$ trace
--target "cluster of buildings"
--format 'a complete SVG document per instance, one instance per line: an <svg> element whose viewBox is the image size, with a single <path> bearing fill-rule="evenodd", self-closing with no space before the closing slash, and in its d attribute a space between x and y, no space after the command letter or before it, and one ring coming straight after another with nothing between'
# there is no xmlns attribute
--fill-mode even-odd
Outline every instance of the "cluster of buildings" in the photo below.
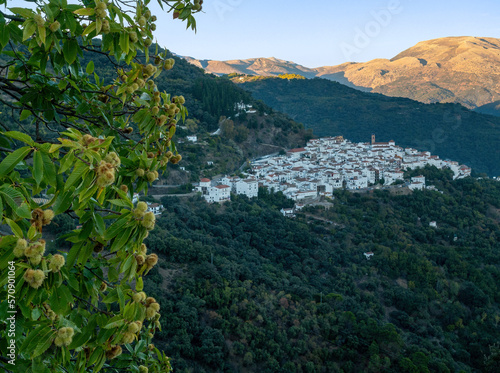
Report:
<svg viewBox="0 0 500 373"><path fill-rule="evenodd" d="M387 186L399 181L412 190L421 190L426 188L425 177L421 176L412 178L411 181L404 182L404 170L422 168L430 164L440 169L447 168L453 170L455 179L471 176L471 169L454 161L443 160L429 152L420 152L412 148L402 148L396 145L394 141L384 142L376 142L373 134L370 143L353 143L340 136L310 140L304 148L292 149L282 156L266 157L253 161L249 172L244 179L224 177L216 186L208 179L203 179L198 189L208 202L220 202L230 199L230 193L244 194L251 198L257 196L258 186L281 191L288 197L297 201L331 195L334 189L360 190L380 182Z"/></svg>
<svg viewBox="0 0 500 373"><path fill-rule="evenodd" d="M229 201L231 193L238 194L243 194L250 198L257 197L259 184L257 179L254 178L242 179L238 177L228 177L226 176L219 181L218 185L211 185L214 183L209 179L201 179L199 185L196 189L209 203Z"/></svg>

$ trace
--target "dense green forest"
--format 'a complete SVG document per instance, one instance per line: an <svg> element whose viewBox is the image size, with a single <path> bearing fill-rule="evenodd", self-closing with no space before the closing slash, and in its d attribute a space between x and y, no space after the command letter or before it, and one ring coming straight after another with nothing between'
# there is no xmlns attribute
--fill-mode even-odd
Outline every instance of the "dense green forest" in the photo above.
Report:
<svg viewBox="0 0 500 373"><path fill-rule="evenodd" d="M475 171L488 173L491 177L500 175L500 118L473 112L458 104L424 104L404 98L389 97L378 94L362 92L332 81L317 78L309 80L294 80L272 79L258 80L242 84L244 88L250 91L256 99L261 99L276 110L289 114L294 119L303 123L318 136L342 135L353 142L368 141L371 134L375 133L380 141L395 140L398 145L429 151L443 158L452 159L471 166Z"/></svg>
<svg viewBox="0 0 500 373"><path fill-rule="evenodd" d="M490 180L466 179L452 182L450 173L428 168L420 171L441 191L417 191L410 195L396 196L385 191L363 194L337 191L331 209L308 207L294 219L284 218L278 209L294 205L280 193L274 195L261 188L258 200L233 196L232 203L207 205L201 198L182 199L165 197L162 202L167 207L147 241L149 249L161 255L160 266L149 274L146 287L161 303L163 328L156 343L171 356L177 372L456 372L499 372L500 349L494 344L500 340L500 183ZM367 261L363 252L374 252L374 257ZM438 228L429 227L429 221L437 221Z"/></svg>

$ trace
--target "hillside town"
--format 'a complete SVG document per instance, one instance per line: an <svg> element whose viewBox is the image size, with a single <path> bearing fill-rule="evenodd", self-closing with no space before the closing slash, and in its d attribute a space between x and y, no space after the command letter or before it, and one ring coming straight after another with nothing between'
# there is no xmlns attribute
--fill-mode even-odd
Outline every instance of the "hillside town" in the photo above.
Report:
<svg viewBox="0 0 500 373"><path fill-rule="evenodd" d="M439 169L448 168L454 172L454 179L464 178L471 175L471 168L454 161L443 160L429 152L421 152L411 148L403 148L396 145L394 141L384 142L377 142L373 134L370 143L352 143L341 136L316 139L310 140L304 148L287 150L286 155L265 157L252 161L250 169L242 177L224 177L216 181L202 179L197 189L209 203L228 201L231 193L243 194L251 198L257 196L259 186L282 192L288 197L296 201L301 201L324 196L331 196L335 189L360 190L366 189L376 184L388 185L399 184L411 190L436 189L432 186L427 186L423 176L414 177L410 180L404 181L404 170L422 168L429 164Z"/></svg>

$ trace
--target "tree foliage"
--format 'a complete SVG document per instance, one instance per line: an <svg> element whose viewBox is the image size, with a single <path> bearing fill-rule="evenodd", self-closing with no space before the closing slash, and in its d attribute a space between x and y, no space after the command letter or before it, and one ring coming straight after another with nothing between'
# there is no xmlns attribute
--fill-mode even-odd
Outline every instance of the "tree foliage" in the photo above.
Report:
<svg viewBox="0 0 500 373"><path fill-rule="evenodd" d="M497 371L500 312L500 261L498 257L500 230L500 183L492 180L450 180L446 171L439 176L434 169L421 169L442 192L416 191L410 195L392 195L385 190L366 194L337 191L331 208L307 206L293 219L284 217L278 210L294 206L281 192L274 194L261 187L258 200L235 195L229 203L206 205L200 197L186 198L166 197L161 201L171 209L158 218L157 227L145 242L159 254L160 262L146 286L159 300L165 315L157 341L173 359L176 372L260 371L265 372L454 372ZM368 251L376 253L369 261L362 254ZM438 228L429 227L429 221L438 221Z"/></svg>
<svg viewBox="0 0 500 373"><path fill-rule="evenodd" d="M169 358L152 344L151 340L159 326L159 304L143 291L143 278L158 261L156 254L148 253L143 241L155 226L155 217L145 203L132 204L133 194L146 189L170 163L177 163L181 159L173 141L177 122L187 116L184 98L159 91L154 80L162 71L172 69L174 60L152 48L156 17L149 9L149 1L85 0L70 4L65 0L40 0L21 7L11 7L9 1L1 0L7 11L0 13L0 101L3 107L0 137L0 223L4 224L0 244L0 331L1 367L7 371L58 372L113 371L170 372ZM201 10L201 0L159 0L162 8L195 30L196 24L193 14ZM46 239L47 227L64 215L68 216L79 225L64 236L71 248L58 252ZM5 320L17 309L14 357L7 358L8 329ZM100 77L96 72L93 56L106 57L113 66L114 77ZM15 268L14 277L8 274L10 268Z"/></svg>

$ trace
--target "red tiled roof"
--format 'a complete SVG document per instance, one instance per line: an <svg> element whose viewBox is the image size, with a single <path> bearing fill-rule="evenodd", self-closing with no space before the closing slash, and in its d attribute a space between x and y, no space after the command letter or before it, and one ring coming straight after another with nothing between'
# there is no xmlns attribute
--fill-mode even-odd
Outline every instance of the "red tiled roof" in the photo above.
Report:
<svg viewBox="0 0 500 373"><path fill-rule="evenodd" d="M204 178L203 178L199 181L202 182L210 182L210 179Z"/></svg>
<svg viewBox="0 0 500 373"><path fill-rule="evenodd" d="M231 188L229 187L231 186L223 185L220 185L216 186L216 188L221 189Z"/></svg>

